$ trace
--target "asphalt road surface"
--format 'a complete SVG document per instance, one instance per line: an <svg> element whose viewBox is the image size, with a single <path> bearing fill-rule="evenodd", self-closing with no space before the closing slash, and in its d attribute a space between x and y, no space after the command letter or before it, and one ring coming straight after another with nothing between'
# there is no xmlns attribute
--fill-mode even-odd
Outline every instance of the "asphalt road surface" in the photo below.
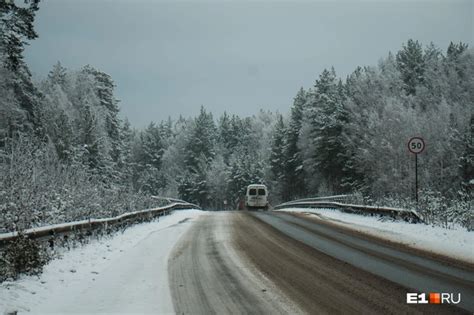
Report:
<svg viewBox="0 0 474 315"><path fill-rule="evenodd" d="M367 314L406 313L469 314L474 311L474 270L472 266L414 251L326 223L320 220L292 214L275 212L215 212L196 221L175 247L168 264L171 289L175 311L179 314L221 314L225 313L292 314L348 313ZM461 293L462 300L458 307L447 305L406 305L407 292L438 292Z"/></svg>

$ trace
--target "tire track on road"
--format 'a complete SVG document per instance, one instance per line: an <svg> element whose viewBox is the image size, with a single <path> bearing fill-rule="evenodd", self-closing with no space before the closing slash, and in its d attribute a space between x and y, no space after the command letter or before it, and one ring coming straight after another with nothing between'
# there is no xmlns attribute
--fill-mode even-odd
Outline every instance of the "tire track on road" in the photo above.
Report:
<svg viewBox="0 0 474 315"><path fill-rule="evenodd" d="M171 256L168 263L168 270L174 307L177 314L291 314L301 313L301 311L293 306L291 301L280 295L270 282L260 277L259 272L235 253L232 238L234 234L232 222L235 213L221 212L215 212L201 219L197 220L188 232L180 239Z"/></svg>
<svg viewBox="0 0 474 315"><path fill-rule="evenodd" d="M411 290L325 254L311 247L284 234L278 230L256 218L255 214L243 213L237 213L235 222L236 240L237 244L250 261L302 308L309 313L362 313L366 314L405 313L425 313L450 314L465 313L465 311L451 306L443 305L406 305L406 293Z"/></svg>

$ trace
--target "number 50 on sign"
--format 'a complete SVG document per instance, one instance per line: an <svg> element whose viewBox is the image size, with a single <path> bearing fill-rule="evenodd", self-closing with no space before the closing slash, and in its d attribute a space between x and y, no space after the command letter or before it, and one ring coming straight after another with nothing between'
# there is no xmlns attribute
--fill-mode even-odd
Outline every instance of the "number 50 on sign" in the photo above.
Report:
<svg viewBox="0 0 474 315"><path fill-rule="evenodd" d="M418 154L422 152L425 148L425 144L424 140L420 137L414 137L410 139L408 143L408 148L410 152L414 154Z"/></svg>

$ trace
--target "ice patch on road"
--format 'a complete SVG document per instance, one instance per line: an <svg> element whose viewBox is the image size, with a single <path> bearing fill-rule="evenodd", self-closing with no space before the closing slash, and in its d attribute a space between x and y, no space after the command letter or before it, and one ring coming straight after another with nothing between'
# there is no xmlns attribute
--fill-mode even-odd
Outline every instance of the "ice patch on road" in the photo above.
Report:
<svg viewBox="0 0 474 315"><path fill-rule="evenodd" d="M322 219L329 220L334 223L342 225L358 231L386 239L394 242L401 243L414 248L425 250L472 263L474 263L474 232L468 232L465 228L451 229L446 229L441 227L422 224L411 224L406 222L394 221L383 221L376 217L366 216L342 212L334 209L320 209L294 208L292 209L282 209L277 211L309 213L315 215Z"/></svg>
<svg viewBox="0 0 474 315"><path fill-rule="evenodd" d="M205 212L198 210L176 210L171 215L162 217L157 221L135 225L112 237L95 240L84 246L65 252L61 259L54 260L44 267L44 271L39 277L31 276L22 276L19 280L0 284L0 314L16 311L20 314L29 312L37 314L66 313L85 313L89 314L104 313L174 313L168 281L167 264L169 254L179 238L190 226L190 221Z"/></svg>

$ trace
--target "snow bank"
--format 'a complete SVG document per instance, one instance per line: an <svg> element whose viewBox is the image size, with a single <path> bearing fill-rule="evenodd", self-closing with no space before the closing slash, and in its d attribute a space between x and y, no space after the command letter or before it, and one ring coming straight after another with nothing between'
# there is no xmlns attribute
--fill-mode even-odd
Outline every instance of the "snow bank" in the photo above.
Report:
<svg viewBox="0 0 474 315"><path fill-rule="evenodd" d="M380 218L347 213L332 209L319 209L295 208L293 209L282 209L277 211L310 213L321 218L346 227L395 242L404 244L411 247L421 249L473 263L474 263L474 232L470 232L460 227L457 229L445 229L440 227L421 224L412 224L404 222L384 220L383 222Z"/></svg>
<svg viewBox="0 0 474 315"><path fill-rule="evenodd" d="M171 215L163 217L158 221L131 226L123 234L119 233L108 239L95 240L84 246L65 252L61 259L52 260L45 268L42 275L38 277L24 276L17 281L0 283L0 314L17 310L20 314L29 312L34 314L69 313L85 313L89 314L104 313L174 313L168 282L167 263L169 254L177 240L189 227L192 220L205 212L198 210L176 210Z"/></svg>

